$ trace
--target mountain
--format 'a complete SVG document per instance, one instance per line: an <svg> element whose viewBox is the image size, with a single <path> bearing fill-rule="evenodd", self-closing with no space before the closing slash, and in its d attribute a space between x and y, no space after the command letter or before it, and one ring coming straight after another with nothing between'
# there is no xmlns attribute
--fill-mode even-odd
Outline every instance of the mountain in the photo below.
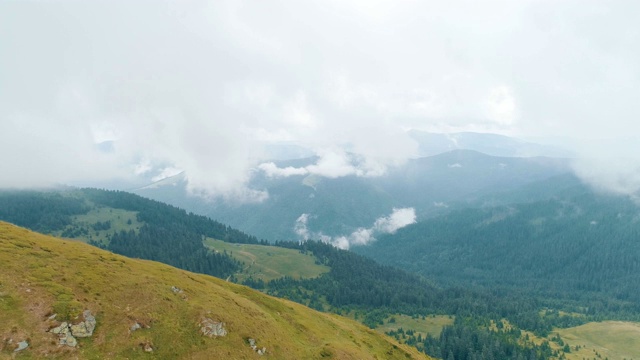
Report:
<svg viewBox="0 0 640 360"><path fill-rule="evenodd" d="M560 177L529 188L532 194L539 193L545 188L557 189L551 198L523 203L459 210L405 227L394 234L380 236L377 241L369 246L355 247L354 251L372 258L382 263L395 266L427 276L439 283L477 288L504 288L534 296L572 299L584 302L605 302L636 306L640 306L640 296L636 290L640 285L640 244L637 239L640 232L639 209L637 203L626 197L597 193L567 177Z"/></svg>
<svg viewBox="0 0 640 360"><path fill-rule="evenodd" d="M452 133L434 133L415 130L409 130L409 136L418 143L418 154L422 157L430 156L454 150L461 150L459 149L478 151L492 156L507 157L537 157L541 156L550 157L572 157L573 155L570 151L554 146L544 145L526 141L515 138L497 134L485 133L464 132Z"/></svg>
<svg viewBox="0 0 640 360"><path fill-rule="evenodd" d="M172 204L216 219L248 233L258 234L269 241L298 239L293 227L301 214L309 214L307 226L309 231L334 236L348 234L361 227L370 227L378 218L389 215L393 208L414 207L420 219L447 212L456 207L469 206L485 195L517 188L535 182L570 172L569 160L543 157L522 158L489 156L472 150L455 150L433 156L411 160L402 166L390 169L386 175L379 177L365 177L349 176L332 179L314 175L271 178L260 172L256 172L249 187L268 191L270 197L261 203L236 203L219 199L205 199L188 194L184 177L179 176L135 190L136 194ZM277 162L278 167L302 167L314 162L313 158Z"/></svg>
<svg viewBox="0 0 640 360"><path fill-rule="evenodd" d="M421 337L414 333L392 333L401 341L433 356L448 357L449 352L485 357L504 358L504 354L541 360L564 354L565 350L549 348L543 340L532 342L524 338L522 331L548 338L553 328L575 326L602 317L602 304L619 306L607 315L627 317L628 305L602 301L597 308L587 301L579 306L561 299L531 297L521 292L497 291L468 286L437 285L434 281L374 261L349 251L342 250L321 242L280 242L269 244L205 217L188 213L178 208L123 192L92 189L68 189L48 192L16 191L0 192L0 218L5 219L60 236L77 238L132 257L154 259L199 272L207 272L230 281L241 281L266 293L294 301L318 310L347 315L374 329L387 323L397 316L429 322L427 318L441 313L451 320L441 328L446 337ZM30 294L36 283L55 293L50 306L58 319L73 319L74 324L88 321L81 311L90 309L89 317L100 319L100 312L111 306L116 317L144 327L164 313L137 303L139 296L146 305L156 300L175 309L184 309L170 300L173 295L187 302L209 285L193 274L176 280L164 270L158 271L131 266L119 256L93 248L77 248L85 250L62 260L52 255L52 248L33 241L26 245L16 244L27 256L9 247L0 251L20 263L19 275L13 274L14 265L6 261L9 280L0 279L0 307L14 311L18 293L4 291L9 284L27 286ZM137 338L140 353L145 349L159 352L160 344L166 344L170 331L164 328L158 338ZM32 337L23 336L15 325L16 340L12 335L4 336L3 354L25 344L17 336L31 342ZM196 348L193 338L187 346L171 345L175 352L159 356L175 358ZM9 311L3 319L0 311L0 324L23 324L24 316ZM135 274L151 284L160 277L165 287L150 288L140 285L142 280L127 282L128 274ZM504 331L492 330L490 324L503 318L510 323ZM166 322L183 326L195 317L178 314L179 320ZM108 357L127 358L138 356L113 350ZM70 240L57 240L62 243L60 249L72 249L76 243ZM346 358L341 352L328 350L320 355ZM118 312L127 307L144 311L131 315ZM159 298L138 295L126 286ZM114 276L108 291L103 289L109 276ZM218 318L209 321L231 321L217 312ZM105 357L88 351L81 356ZM308 332L309 325L305 323L297 328ZM49 320L47 328L60 325ZM101 254L98 259L83 253ZM246 341L255 334L243 335ZM273 313L259 317L273 318ZM95 304L85 308L86 301ZM131 260L136 263L149 263L139 260ZM106 338L115 339L110 332Z"/></svg>
<svg viewBox="0 0 640 360"><path fill-rule="evenodd" d="M203 236L238 243L259 243L256 238L205 217L188 213L181 209L121 191L109 191L94 189L68 189L60 191L0 191L0 220L8 221L33 230L70 238L80 238L90 243L127 256L132 256L159 261L188 270L226 278L233 273L241 266L226 253L212 253L202 244Z"/></svg>
<svg viewBox="0 0 640 360"><path fill-rule="evenodd" d="M82 243L48 237L2 222L0 226L0 257L3 269L0 273L0 331L3 340L0 344L0 355L9 357L23 340L29 345L19 353L26 358L136 358L151 357L169 359L253 358L259 355L251 348L252 338L259 350L266 348L266 357L281 359L370 359L377 358L418 359L427 357L387 337L374 332L351 320L333 315L316 312L298 304L268 296L242 286L235 285L209 276L191 273L154 262L126 258ZM59 336L50 331L64 322L79 323L90 333L89 316L95 319L92 336L82 338L77 335L77 346L59 345ZM219 336L207 337L201 329L212 324ZM72 328L72 334L80 334L80 330Z"/></svg>

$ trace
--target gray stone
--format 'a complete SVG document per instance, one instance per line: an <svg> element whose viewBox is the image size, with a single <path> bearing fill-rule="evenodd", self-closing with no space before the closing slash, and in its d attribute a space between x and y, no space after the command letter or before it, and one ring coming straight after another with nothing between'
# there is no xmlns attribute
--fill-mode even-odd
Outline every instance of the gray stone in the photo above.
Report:
<svg viewBox="0 0 640 360"><path fill-rule="evenodd" d="M130 327L130 332L133 332L141 328L141 325L140 324L136 322L135 324Z"/></svg>
<svg viewBox="0 0 640 360"><path fill-rule="evenodd" d="M50 330L51 333L58 335L59 339L59 344L68 346L73 347L77 346L77 341L70 331L69 323L64 322L60 325Z"/></svg>
<svg viewBox="0 0 640 360"><path fill-rule="evenodd" d="M18 348L15 349L14 352L18 352L26 349L29 345L27 341L22 341L18 343Z"/></svg>
<svg viewBox="0 0 640 360"><path fill-rule="evenodd" d="M175 286L172 286L171 289L174 293L179 294L177 293L181 293L183 292L182 289L179 288Z"/></svg>
<svg viewBox="0 0 640 360"><path fill-rule="evenodd" d="M227 331L224 326L224 323L215 321L209 318L204 318L200 324L200 330L203 335L211 337L226 336L228 332Z"/></svg>
<svg viewBox="0 0 640 360"><path fill-rule="evenodd" d="M71 347L76 347L77 345L77 341L75 337L71 334L72 333L68 331L64 334L65 335L60 337L60 345L65 345Z"/></svg>
<svg viewBox="0 0 640 360"><path fill-rule="evenodd" d="M96 319L92 314L90 310L85 310L83 313L84 321L78 324L72 325L70 327L71 333L76 337L91 337L96 326Z"/></svg>
<svg viewBox="0 0 640 360"><path fill-rule="evenodd" d="M64 322L59 325L59 326L52 329L49 331L55 334L61 334L64 330L64 332L68 331L68 323Z"/></svg>

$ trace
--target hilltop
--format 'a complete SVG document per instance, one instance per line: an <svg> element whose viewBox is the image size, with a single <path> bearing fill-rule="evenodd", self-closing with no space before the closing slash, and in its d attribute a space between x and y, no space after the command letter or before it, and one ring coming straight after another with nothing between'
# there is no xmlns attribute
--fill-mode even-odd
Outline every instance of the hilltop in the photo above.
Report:
<svg viewBox="0 0 640 360"><path fill-rule="evenodd" d="M260 357L249 345L253 338L258 349L266 348L265 358L296 359L337 358L341 359L406 358L428 358L413 349L400 344L351 320L334 315L317 312L295 303L271 297L243 286L236 285L207 275L196 274L151 261L126 258L82 243L46 236L0 221L0 262L4 265L0 277L0 356L9 357L21 341L28 341L29 347L15 354L20 358L38 358L49 356L56 358L143 358L152 353L154 357L166 359L186 358L195 359L226 358L247 359ZM79 324L86 309L94 315L97 325L91 337L77 339L78 345L74 348L59 344L57 335L46 331L66 321ZM202 334L200 329L207 321L221 323L227 336L208 337Z"/></svg>

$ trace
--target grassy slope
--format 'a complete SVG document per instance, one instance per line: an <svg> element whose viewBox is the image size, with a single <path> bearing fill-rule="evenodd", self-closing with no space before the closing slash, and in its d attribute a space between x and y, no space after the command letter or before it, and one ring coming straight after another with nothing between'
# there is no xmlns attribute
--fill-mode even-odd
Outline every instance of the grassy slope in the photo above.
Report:
<svg viewBox="0 0 640 360"><path fill-rule="evenodd" d="M615 359L640 359L640 324L627 322L613 321L606 321L602 322L594 322L568 329L561 329L557 331L565 342L572 346L572 353L567 355L567 360L575 359L592 358L596 357L596 351L602 358ZM573 348L577 345L583 347L578 351L573 351Z"/></svg>
<svg viewBox="0 0 640 360"><path fill-rule="evenodd" d="M72 227L74 226L87 229L89 236L81 236L77 239L84 241L93 240L107 244L108 242L107 234L119 233L121 231L128 231L132 230L137 231L145 224L137 220L137 212L101 206L99 207L96 206L86 214L72 216ZM108 220L111 224L110 228L106 230L96 230L91 226L99 222L107 222ZM60 236L64 232L60 231L54 235Z"/></svg>
<svg viewBox="0 0 640 360"><path fill-rule="evenodd" d="M396 331L400 328L404 330L413 330L417 333L421 334L424 338L428 334L436 338L438 338L444 327L448 325L452 325L454 321L452 317L440 315L428 316L424 319L420 318L413 318L410 316L398 314L385 320L384 324L377 327L376 329L381 332ZM396 322L389 322L390 318L394 318Z"/></svg>
<svg viewBox="0 0 640 360"><path fill-rule="evenodd" d="M210 239L206 239L205 245L219 252L225 251L230 254L235 258L245 264L242 272L235 276L241 281L250 276L256 279L260 279L267 281L287 276L294 278L313 278L329 271L329 267L315 263L315 257L310 254L303 254L296 250L292 249L288 249L271 246L247 244L236 244Z"/></svg>
<svg viewBox="0 0 640 360"><path fill-rule="evenodd" d="M209 276L190 273L155 262L125 258L78 242L61 240L31 232L7 223L0 222L0 329L0 358L10 358L16 342L27 339L31 347L18 354L17 358L41 358L47 355L57 358L123 358L204 359L219 358L250 359L257 356L247 344L247 338L255 338L259 346L268 348L267 358L282 359L314 359L318 358L359 359L425 358L421 354L348 319L329 314L316 312L298 304L274 298L242 286L235 285ZM73 319L86 308L96 315L98 325L92 338L80 339L78 350L57 346L55 336L45 331L57 324L47 319L51 313L58 313L57 320ZM204 315L225 323L229 334L221 338L206 338L198 333L198 323ZM131 333L127 330L136 322L151 326ZM155 349L152 355L144 353L140 344L151 343ZM171 286L183 288L184 294L173 294Z"/></svg>

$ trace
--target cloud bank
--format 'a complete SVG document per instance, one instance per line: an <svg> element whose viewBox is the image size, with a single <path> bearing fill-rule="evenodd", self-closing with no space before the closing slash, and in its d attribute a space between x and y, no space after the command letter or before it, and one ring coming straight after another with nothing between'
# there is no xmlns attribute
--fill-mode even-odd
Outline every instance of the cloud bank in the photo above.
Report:
<svg viewBox="0 0 640 360"><path fill-rule="evenodd" d="M309 214L303 214L298 218L294 227L294 231L298 236L300 241L317 240L329 243L341 249L348 249L352 246L358 246L367 245L374 241L376 236L380 234L393 234L398 230L406 226L416 222L415 208L394 208L391 215L378 218L370 228L358 228L349 235L333 237L328 236L321 233L313 233L306 227L310 216Z"/></svg>
<svg viewBox="0 0 640 360"><path fill-rule="evenodd" d="M40 1L0 1L0 151L3 167L0 186L25 187L61 183L133 178L148 166L155 177L168 167L185 171L191 192L257 202L269 195L247 187L256 166L271 176L314 174L325 176L375 176L415 155L416 145L404 130L479 131L559 140L574 138L581 149L599 137L614 139L640 133L640 110L636 99L640 89L640 32L635 30L640 3L571 0L560 2L520 1L374 1L230 1ZM640 146L637 137L620 153L601 146L599 155L628 156L629 164L621 168L603 160L579 172L608 187L634 188L606 178L611 174L620 179L636 177ZM320 160L310 167L278 169L265 161L265 146L280 142L297 144L313 150ZM588 159L590 150L577 153ZM108 150L96 145L110 143Z"/></svg>

